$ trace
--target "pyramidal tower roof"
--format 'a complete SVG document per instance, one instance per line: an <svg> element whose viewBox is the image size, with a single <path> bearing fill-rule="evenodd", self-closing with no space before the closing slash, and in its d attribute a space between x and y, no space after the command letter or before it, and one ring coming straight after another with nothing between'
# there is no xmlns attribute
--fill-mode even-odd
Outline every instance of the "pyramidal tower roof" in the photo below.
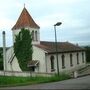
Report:
<svg viewBox="0 0 90 90"><path fill-rule="evenodd" d="M40 28L35 22L31 16L28 12L26 8L24 7L21 13L21 14L18 19L16 23L13 27L12 30L14 30L26 27L36 28L39 29Z"/></svg>

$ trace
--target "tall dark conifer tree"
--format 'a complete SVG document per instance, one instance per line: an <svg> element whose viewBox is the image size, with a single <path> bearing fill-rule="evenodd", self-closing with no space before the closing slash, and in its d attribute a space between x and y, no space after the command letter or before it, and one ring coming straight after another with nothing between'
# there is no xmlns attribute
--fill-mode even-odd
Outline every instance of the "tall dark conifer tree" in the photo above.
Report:
<svg viewBox="0 0 90 90"><path fill-rule="evenodd" d="M28 70L27 65L30 60L32 60L32 52L33 54L32 45L32 38L29 30L27 29L23 29L25 28L21 29L21 30L18 35L16 35L14 46L14 52L16 57L17 57L20 67L23 71L27 71Z"/></svg>

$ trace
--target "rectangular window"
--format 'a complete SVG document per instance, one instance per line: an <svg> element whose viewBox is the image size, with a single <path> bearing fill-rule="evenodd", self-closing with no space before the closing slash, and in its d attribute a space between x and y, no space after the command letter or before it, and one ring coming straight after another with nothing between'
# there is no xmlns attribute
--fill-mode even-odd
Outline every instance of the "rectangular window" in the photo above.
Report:
<svg viewBox="0 0 90 90"><path fill-rule="evenodd" d="M82 61L84 64L84 53L82 51Z"/></svg>
<svg viewBox="0 0 90 90"><path fill-rule="evenodd" d="M34 29L31 34L32 34L32 39L34 42Z"/></svg>
<svg viewBox="0 0 90 90"><path fill-rule="evenodd" d="M72 54L70 54L70 66L73 66L73 63Z"/></svg>
<svg viewBox="0 0 90 90"><path fill-rule="evenodd" d="M51 72L55 71L54 66L54 56L52 56L50 57L51 63Z"/></svg>
<svg viewBox="0 0 90 90"><path fill-rule="evenodd" d="M65 67L65 57L66 56L62 55L62 69L66 68Z"/></svg>
<svg viewBox="0 0 90 90"><path fill-rule="evenodd" d="M79 64L79 53L77 53L77 64Z"/></svg>
<svg viewBox="0 0 90 90"><path fill-rule="evenodd" d="M38 41L38 35L36 34L38 34L36 30L35 33L35 40Z"/></svg>

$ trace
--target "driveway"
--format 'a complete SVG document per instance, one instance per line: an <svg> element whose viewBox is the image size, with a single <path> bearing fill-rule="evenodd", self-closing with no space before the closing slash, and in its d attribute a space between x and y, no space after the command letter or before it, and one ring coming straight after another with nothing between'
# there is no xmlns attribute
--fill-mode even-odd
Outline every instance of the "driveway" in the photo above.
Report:
<svg viewBox="0 0 90 90"><path fill-rule="evenodd" d="M0 88L1 89L10 89L8 90L13 89L25 89L23 90L28 89L32 89L30 90L35 89L43 89L41 90L46 89L54 89L52 90L61 89L72 89L70 90L74 89L74 90L78 89L82 90L83 89L87 90L90 89L90 75L89 75L87 76L86 76L74 79L66 80L57 82L49 83L39 84L35 85L21 86L14 87Z"/></svg>

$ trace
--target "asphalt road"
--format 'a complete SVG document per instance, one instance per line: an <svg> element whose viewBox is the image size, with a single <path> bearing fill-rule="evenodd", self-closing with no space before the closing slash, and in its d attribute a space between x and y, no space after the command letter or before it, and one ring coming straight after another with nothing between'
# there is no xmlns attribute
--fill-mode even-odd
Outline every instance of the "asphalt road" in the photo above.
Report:
<svg viewBox="0 0 90 90"><path fill-rule="evenodd" d="M79 78L66 80L57 82L49 83L40 84L34 85L23 86L11 87L4 88L0 88L0 90L3 89L10 89L8 90L12 89L10 90L15 89L23 89L24 90L29 89L33 90L31 89L40 89L38 90L51 89L55 90L58 89L64 89L62 90L66 89L71 90L69 89L74 90L72 89L76 90L79 89L80 90L84 90L82 89L86 90L90 90L90 75L88 76L81 77Z"/></svg>

